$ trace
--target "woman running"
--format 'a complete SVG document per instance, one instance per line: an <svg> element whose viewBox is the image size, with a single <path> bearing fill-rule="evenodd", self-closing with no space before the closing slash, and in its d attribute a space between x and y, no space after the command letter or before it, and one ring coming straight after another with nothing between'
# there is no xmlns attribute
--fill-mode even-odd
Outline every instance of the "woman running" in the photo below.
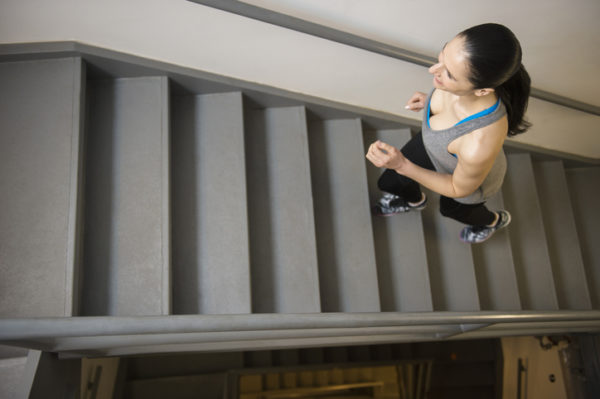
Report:
<svg viewBox="0 0 600 399"><path fill-rule="evenodd" d="M510 223L511 217L507 210L489 211L484 202L500 190L506 170L506 159L502 147L506 137L525 132L531 125L524 120L530 89L530 77L521 62L521 46L513 33L503 25L488 23L470 28L460 33L444 46L438 57L438 62L428 70L433 76L433 90L428 94L417 92L408 101L406 108L415 111L425 110L420 133L413 137L401 150L381 141L371 144L366 156L375 166L387 168L378 181L378 187L385 193L375 207L375 213L383 216L423 209L428 201L420 185L440 194L440 213L467 225L460 233L461 240L468 243L480 243L491 237L494 232Z"/></svg>

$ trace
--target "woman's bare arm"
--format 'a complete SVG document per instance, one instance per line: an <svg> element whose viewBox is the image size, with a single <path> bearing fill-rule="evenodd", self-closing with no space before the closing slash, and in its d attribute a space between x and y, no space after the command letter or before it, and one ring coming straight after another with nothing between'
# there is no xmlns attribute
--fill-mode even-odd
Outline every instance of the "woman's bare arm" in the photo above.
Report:
<svg viewBox="0 0 600 399"><path fill-rule="evenodd" d="M473 135L462 142L457 152L458 162L453 174L445 174L423 168L406 159L398 149L388 144L378 141L370 146L367 157L375 166L389 168L416 181L420 184L442 195L452 198L460 198L472 194L483 182L492 167L501 147L503 140L495 140L490 129L498 129L499 126L490 126L469 134Z"/></svg>

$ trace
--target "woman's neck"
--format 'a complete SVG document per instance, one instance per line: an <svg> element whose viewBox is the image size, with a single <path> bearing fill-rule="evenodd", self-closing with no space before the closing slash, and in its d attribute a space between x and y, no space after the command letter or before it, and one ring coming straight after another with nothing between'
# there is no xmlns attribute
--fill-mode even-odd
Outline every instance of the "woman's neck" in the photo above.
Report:
<svg viewBox="0 0 600 399"><path fill-rule="evenodd" d="M465 113L470 114L489 107L493 105L497 102L497 98L495 93L491 93L484 96L478 96L473 93L462 95L458 96L453 94L455 104L458 108L464 111Z"/></svg>

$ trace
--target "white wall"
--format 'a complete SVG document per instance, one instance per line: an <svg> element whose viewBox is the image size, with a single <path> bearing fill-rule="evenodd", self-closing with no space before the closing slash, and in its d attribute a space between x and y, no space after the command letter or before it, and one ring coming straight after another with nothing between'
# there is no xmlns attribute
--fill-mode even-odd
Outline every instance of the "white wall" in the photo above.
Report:
<svg viewBox="0 0 600 399"><path fill-rule="evenodd" d="M247 3L267 8L358 35L432 56L436 56L444 42L465 28L485 22L495 22L504 24L514 31L521 43L524 54L523 62L530 72L535 87L595 105L600 106L600 79L596 78L600 65L600 0L455 0L451 1L389 0L241 0Z"/></svg>
<svg viewBox="0 0 600 399"><path fill-rule="evenodd" d="M267 85L375 110L417 118L421 117L403 109L405 101L415 90L428 91L431 86L431 80L425 68L216 10L183 0L0 0L0 43L50 42L72 40L170 63ZM600 158L600 117L570 110L532 99L529 116L535 127L528 134L520 136L520 141L545 148L592 158ZM402 19L426 20L428 15L409 15L404 13ZM435 10L447 14L449 5L445 1ZM479 0L495 6L498 1ZM380 15L388 15L382 10Z"/></svg>

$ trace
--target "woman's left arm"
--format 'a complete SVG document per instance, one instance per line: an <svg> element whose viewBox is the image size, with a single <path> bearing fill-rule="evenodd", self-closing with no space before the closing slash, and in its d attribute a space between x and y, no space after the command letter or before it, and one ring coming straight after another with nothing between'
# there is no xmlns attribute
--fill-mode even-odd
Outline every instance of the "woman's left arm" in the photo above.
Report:
<svg viewBox="0 0 600 399"><path fill-rule="evenodd" d="M378 141L370 145L367 158L376 166L395 170L399 174L409 177L427 188L440 194L452 198L458 198L467 196L474 192L483 182L493 165L497 151L492 152L489 148L484 150L477 148L480 143L476 142L463 145L458 153L458 163L453 174L445 174L423 168L406 159L400 150L384 142Z"/></svg>

